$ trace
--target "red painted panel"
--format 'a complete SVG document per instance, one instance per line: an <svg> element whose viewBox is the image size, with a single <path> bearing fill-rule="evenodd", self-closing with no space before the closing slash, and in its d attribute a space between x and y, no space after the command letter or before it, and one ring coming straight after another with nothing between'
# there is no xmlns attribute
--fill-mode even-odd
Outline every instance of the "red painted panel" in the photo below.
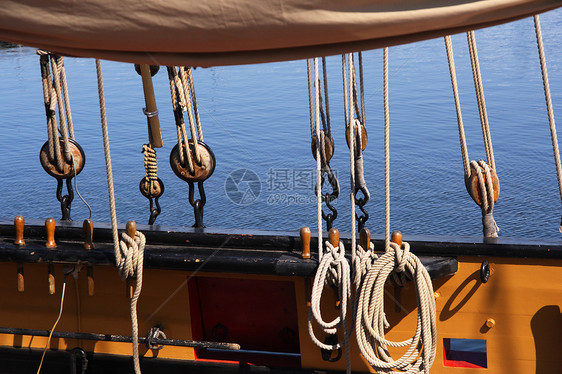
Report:
<svg viewBox="0 0 562 374"><path fill-rule="evenodd" d="M193 338L199 340L239 343L243 351L250 351L288 353L299 353L298 325L294 284L289 281L258 280L200 277L192 277L189 283ZM299 356L289 355L274 355L263 353L226 352L197 350L197 359L221 359L231 361L243 361L247 363L281 365L300 366Z"/></svg>

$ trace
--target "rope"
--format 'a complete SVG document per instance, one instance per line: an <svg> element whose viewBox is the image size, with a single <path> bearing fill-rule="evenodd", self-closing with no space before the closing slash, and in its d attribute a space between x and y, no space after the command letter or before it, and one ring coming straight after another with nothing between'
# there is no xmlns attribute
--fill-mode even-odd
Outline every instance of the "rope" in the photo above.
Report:
<svg viewBox="0 0 562 374"><path fill-rule="evenodd" d="M388 76L388 48L383 48L383 90L384 112L384 143L385 165L385 252L390 251L390 154L389 133L390 129L389 112Z"/></svg>
<svg viewBox="0 0 562 374"><path fill-rule="evenodd" d="M557 174L558 184L561 200L562 202L562 169L559 150L554 113L551 96L547 71L546 62L539 16L535 14L534 21L538 50L541 68L542 77L544 89L551 136L555 163ZM562 218L561 220L559 231L562 232Z"/></svg>
<svg viewBox="0 0 562 374"><path fill-rule="evenodd" d="M122 234L123 241L119 242L118 235L114 188L108 131L101 64L100 60L96 59L96 67L100 108L101 125L102 129L108 188L110 211L112 228L114 251L116 262L120 276L124 279L129 276L136 277L136 285L132 299L130 308L132 328L133 346L133 357L135 373L140 374L140 368L138 348L138 326L136 306L142 287L142 269L144 256L145 236L139 231L137 231L134 239L129 237L126 233Z"/></svg>
<svg viewBox="0 0 562 374"><path fill-rule="evenodd" d="M481 122L483 136L488 162L481 160L477 161L469 161L467 146L464 130L457 82L452 44L450 36L445 36L445 43L457 116L458 127L465 178L465 183L468 190L471 184L472 172L471 165L476 171L479 189L479 194L481 198L480 206L482 215L483 231L485 237L497 237L499 229L493 217L494 197L494 189L491 170L495 170L495 164L489 125L486 110L481 77L476 47L475 37L472 31L467 34L475 87ZM472 196L475 201L476 197ZM486 177L484 181L484 173Z"/></svg>
<svg viewBox="0 0 562 374"><path fill-rule="evenodd" d="M194 152L197 164L201 164L201 157L200 152L197 145L198 143L198 137L193 111L192 95L190 91L190 82L184 67L179 67L179 73L181 80L183 86L177 88L181 91L181 87L183 88L186 102L186 107L184 107L184 112L187 108L188 117L190 126L191 138L194 144Z"/></svg>
<svg viewBox="0 0 562 374"><path fill-rule="evenodd" d="M350 191L351 215L351 237L352 259L352 264L355 263L356 234L356 218L355 195L356 178L355 169L355 153L356 155L355 146L355 129L358 124L360 128L360 123L354 119L346 124L348 129L349 135L350 163L350 180L351 184ZM350 84L353 79L353 65L352 54L348 54L349 64L349 70ZM353 98L350 94L349 108L353 107ZM353 118L350 111L349 119ZM361 146L359 145L359 150Z"/></svg>
<svg viewBox="0 0 562 374"><path fill-rule="evenodd" d="M51 341L53 333L61 318L63 310L65 296L66 286L66 277L65 275L62 288L60 304L58 317L57 318L55 322L50 331L47 342L43 351L39 366L36 373L39 374L42 368L44 360L46 353Z"/></svg>
<svg viewBox="0 0 562 374"><path fill-rule="evenodd" d="M318 267L313 283L311 298L311 307L308 320L308 328L309 334L312 340L318 347L329 351L338 350L345 346L346 348L346 372L351 374L349 342L350 332L346 323L347 319L348 309L351 303L350 265L345 256L345 249L343 244L340 240L339 246L335 247L328 242L325 243L326 247L326 251ZM322 316L320 307L323 290L327 285L338 290L338 296L341 302L340 309L340 315L331 321L324 321ZM313 327L313 319L317 322L323 332L328 335L336 335L341 327L343 329L344 341L333 344L327 344L319 340L316 336Z"/></svg>
<svg viewBox="0 0 562 374"><path fill-rule="evenodd" d="M428 372L435 359L437 338L436 329L436 311L431 280L423 265L417 257L409 251L409 244L404 241L402 249L395 243L390 243L390 249L375 262L367 274L360 292L356 316L356 338L362 354L369 364L379 373L386 373L392 370L399 370L408 373ZM403 272L414 280L416 288L418 313L416 330L412 338L399 342L388 341L385 337L384 330L389 327L384 311L384 294L385 284L392 271ZM397 360L392 359L388 347L407 347L407 351Z"/></svg>
<svg viewBox="0 0 562 374"><path fill-rule="evenodd" d="M158 178L157 175L158 168L157 165L157 159L156 150L149 144L144 144L143 146L144 162L145 172L147 180L150 182L150 192L154 191L154 185Z"/></svg>

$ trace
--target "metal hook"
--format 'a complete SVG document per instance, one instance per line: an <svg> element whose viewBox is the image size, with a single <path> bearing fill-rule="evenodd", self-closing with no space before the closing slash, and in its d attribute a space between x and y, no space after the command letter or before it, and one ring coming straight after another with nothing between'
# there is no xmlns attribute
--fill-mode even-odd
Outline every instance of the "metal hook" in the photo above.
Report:
<svg viewBox="0 0 562 374"><path fill-rule="evenodd" d="M74 198L74 195L71 180L73 178L66 178L66 186L68 194L62 196L63 183L63 179L57 179L57 188L56 193L57 199L61 205L61 210L62 216L61 220L71 221L72 220L70 216L71 208L71 204Z"/></svg>
<svg viewBox="0 0 562 374"><path fill-rule="evenodd" d="M189 203L194 209L195 222L192 227L204 228L205 226L203 223L203 209L206 202L206 197L203 183L202 181L197 183L200 197L199 199L195 199L194 195L194 191L195 187L193 182L187 182L189 186Z"/></svg>

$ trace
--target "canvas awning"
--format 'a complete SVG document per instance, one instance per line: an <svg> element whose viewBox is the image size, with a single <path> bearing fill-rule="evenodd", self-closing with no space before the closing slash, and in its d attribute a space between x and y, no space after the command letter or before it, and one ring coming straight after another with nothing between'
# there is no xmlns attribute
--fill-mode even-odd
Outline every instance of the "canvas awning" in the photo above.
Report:
<svg viewBox="0 0 562 374"><path fill-rule="evenodd" d="M47 0L3 0L0 9L0 40L36 47L66 55L101 58L120 61L169 65L214 66L288 60L353 51L371 49L417 41L507 22L562 6L562 0L277 0Z"/></svg>

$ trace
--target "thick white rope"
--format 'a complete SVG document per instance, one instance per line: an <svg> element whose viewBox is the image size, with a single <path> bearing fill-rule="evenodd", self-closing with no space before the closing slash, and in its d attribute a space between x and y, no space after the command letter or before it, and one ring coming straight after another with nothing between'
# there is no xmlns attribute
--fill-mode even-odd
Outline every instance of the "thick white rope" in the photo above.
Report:
<svg viewBox="0 0 562 374"><path fill-rule="evenodd" d="M349 108L347 108L349 112L348 118L350 122L346 123L348 133L350 154L350 191L351 219L351 241L352 263L353 265L356 261L355 256L356 256L355 249L357 244L356 241L356 217L355 194L356 175L355 174L355 150L356 146L355 141L355 131L356 125L359 129L361 125L359 121L355 120L352 114L352 109L354 105L353 100L353 96L351 94L354 71L353 69L354 65L352 53L348 54L349 69L350 93Z"/></svg>
<svg viewBox="0 0 562 374"><path fill-rule="evenodd" d="M555 163L557 175L560 196L562 202L562 169L558 142L552 102L549 84L546 62L539 16L535 14L534 21L537 43L544 89L551 136ZM562 220L558 231L562 232Z"/></svg>
<svg viewBox="0 0 562 374"><path fill-rule="evenodd" d="M390 243L390 250L380 257L372 266L365 278L360 292L355 325L357 341L362 355L378 373L387 373L392 370L398 370L408 373L428 373L434 361L436 350L437 337L436 330L436 311L431 280L423 265L418 258L409 251L409 244L404 241L402 249L395 243ZM386 281L393 271L404 272L414 281L416 288L418 313L416 330L413 337L404 341L398 342L388 341L385 336L384 330L389 327L384 310L384 297ZM387 347L407 347L407 351L397 360L393 360Z"/></svg>
<svg viewBox="0 0 562 374"><path fill-rule="evenodd" d="M314 58L314 79L315 99L314 103L315 117L316 152L316 176L317 214L317 228L318 256L320 262L323 256L322 239L323 230L322 215L322 196L321 173L321 152L320 150L324 142L321 142L320 125L320 94L318 66L318 58Z"/></svg>
<svg viewBox="0 0 562 374"><path fill-rule="evenodd" d="M180 90L183 88L185 100L187 105L182 109L185 111L187 110L190 127L191 136L194 146L195 161L199 164L201 163L201 157L200 152L198 146L198 137L196 125L194 117L193 109L192 96L190 92L190 85L188 77L184 67L179 67L179 75L182 83L181 88L177 88Z"/></svg>
<svg viewBox="0 0 562 374"><path fill-rule="evenodd" d="M350 352L349 348L350 330L347 324L347 315L351 306L351 285L350 281L351 277L349 263L345 256L345 249L341 240L337 247L333 246L326 240L326 251L320 262L314 278L311 296L311 306L308 321L308 329L311 339L319 348L331 351L338 350L345 347L346 361L346 372L351 374ZM332 287L337 289L340 302L340 315L335 318L331 321L324 321L321 311L321 305L322 293L326 287ZM317 323L324 334L331 335L336 335L341 327L344 337L344 341L333 344L326 344L318 339L314 331L313 320Z"/></svg>
<svg viewBox="0 0 562 374"><path fill-rule="evenodd" d="M140 374L140 368L138 348L138 325L136 308L138 299L142 288L142 271L144 256L145 237L140 231L136 231L134 239L123 233L123 241L119 242L117 224L114 187L111 160L110 149L103 83L103 78L100 60L96 59L96 65L101 123L104 147L104 151L106 166L110 212L112 228L114 251L116 262L120 276L124 279L128 276L136 277L136 285L132 299L130 308L133 340L133 357L135 373ZM129 244L130 248L126 245Z"/></svg>

